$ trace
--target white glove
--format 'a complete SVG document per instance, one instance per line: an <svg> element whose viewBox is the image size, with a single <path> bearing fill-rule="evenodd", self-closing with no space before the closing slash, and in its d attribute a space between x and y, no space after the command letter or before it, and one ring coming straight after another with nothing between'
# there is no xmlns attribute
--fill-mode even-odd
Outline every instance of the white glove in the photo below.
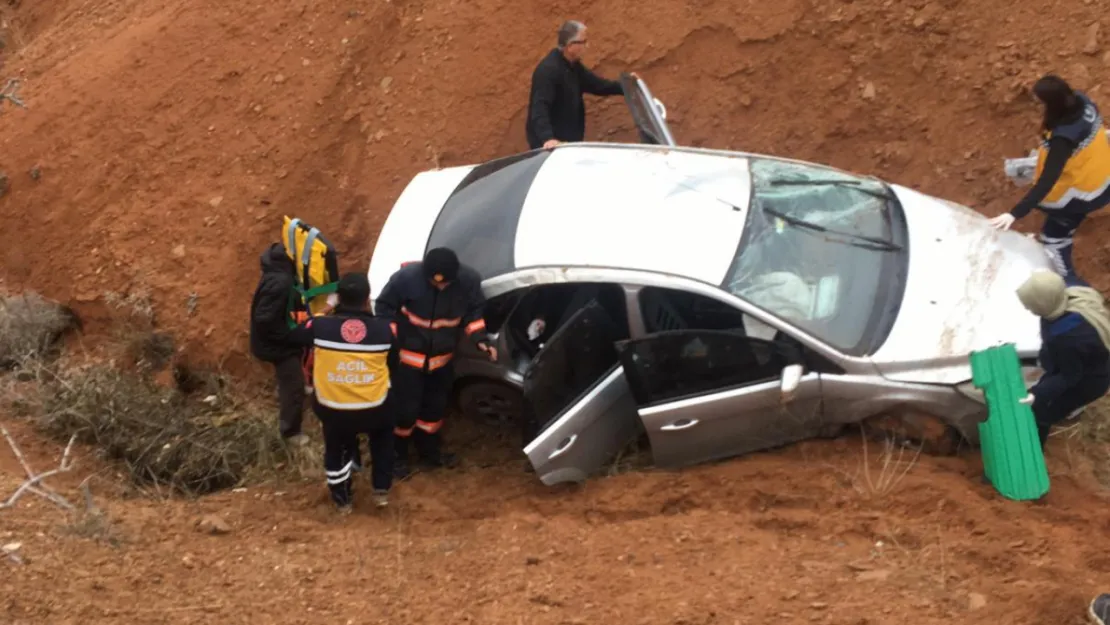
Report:
<svg viewBox="0 0 1110 625"><path fill-rule="evenodd" d="M990 225L996 229L1001 230L1007 230L1011 227L1015 220L1014 216L1009 213L1003 213L989 220Z"/></svg>
<svg viewBox="0 0 1110 625"><path fill-rule="evenodd" d="M537 318L532 321L527 330L528 340L534 341L542 335L546 327L545 321L541 318Z"/></svg>
<svg viewBox="0 0 1110 625"><path fill-rule="evenodd" d="M1026 405L1030 405L1034 402L1035 398L1032 393L1028 393L1026 396L1017 401L1021 404Z"/></svg>

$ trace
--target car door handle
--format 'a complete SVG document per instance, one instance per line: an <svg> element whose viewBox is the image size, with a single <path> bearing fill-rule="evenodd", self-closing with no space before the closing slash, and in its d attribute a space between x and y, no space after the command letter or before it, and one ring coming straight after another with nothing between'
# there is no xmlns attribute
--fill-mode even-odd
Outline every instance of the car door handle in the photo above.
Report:
<svg viewBox="0 0 1110 625"><path fill-rule="evenodd" d="M577 438L577 434L574 434L563 440L556 449L555 451L550 454L548 459L550 460L554 459L563 454L572 447Z"/></svg>
<svg viewBox="0 0 1110 625"><path fill-rule="evenodd" d="M684 419L662 426L660 429L664 431L679 431L687 429L698 424L700 420L694 419Z"/></svg>

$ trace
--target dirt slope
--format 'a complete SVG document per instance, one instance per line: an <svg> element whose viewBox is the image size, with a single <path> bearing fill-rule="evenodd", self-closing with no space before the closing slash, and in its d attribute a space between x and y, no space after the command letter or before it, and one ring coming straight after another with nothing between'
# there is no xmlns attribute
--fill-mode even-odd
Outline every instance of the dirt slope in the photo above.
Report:
<svg viewBox="0 0 1110 625"><path fill-rule="evenodd" d="M261 249L279 233L281 214L295 214L320 226L340 244L344 267L364 267L383 216L412 174L429 167L477 161L524 149L523 120L530 70L548 48L559 20L576 15L591 24L592 62L604 73L638 69L669 107L676 135L689 144L747 149L817 160L884 177L996 212L1018 197L1000 174L1000 158L1025 153L1038 111L1022 90L1043 70L1060 70L1099 97L1098 83L1109 74L1100 39L1067 36L1100 18L1096 3L1061 5L1050 22L1036 2L809 2L617 1L606 3L404 2L223 3L206 0L112 0L96 3L61 0L7 9L9 45L4 49L3 76L22 76L27 111L6 107L0 116L1 166L11 177L11 190L0 202L8 234L0 251L4 281L12 288L31 286L77 306L95 328L105 291L151 291L163 325L182 337L191 359L220 360L237 372L247 366L244 320ZM590 137L632 140L632 125L619 99L591 103ZM1095 240L1100 223L1081 238L1088 274L1106 264ZM193 293L199 297L194 316L185 305Z"/></svg>
<svg viewBox="0 0 1110 625"><path fill-rule="evenodd" d="M975 480L976 461L957 458L896 468L907 476L885 491L878 449L871 445L869 472L864 471L859 441L810 444L680 473L640 473L596 480L577 490L547 489L519 471L518 460L452 475L418 475L397 488L393 510L372 512L363 497L352 517L339 518L328 508L322 483L257 488L214 496L195 503L122 499L109 470L91 481L97 506L109 516L108 530L77 532L52 505L28 496L16 511L0 511L0 543L21 542L22 567L0 559L0 621L15 625L81 623L407 623L715 625L742 623L809 622L843 625L986 623L1079 625L1091 594L1108 588L1106 497L1093 497L1082 466L1071 463L1066 443L1053 443L1053 487L1042 506L1006 501ZM40 442L26 427L8 421L37 471L56 464L59 446ZM75 472L49 482L69 497L81 479L102 469L87 451L79 450ZM0 497L20 484L19 467L6 449L0 450ZM230 534L213 536L195 530L196 521L212 514L226 522Z"/></svg>

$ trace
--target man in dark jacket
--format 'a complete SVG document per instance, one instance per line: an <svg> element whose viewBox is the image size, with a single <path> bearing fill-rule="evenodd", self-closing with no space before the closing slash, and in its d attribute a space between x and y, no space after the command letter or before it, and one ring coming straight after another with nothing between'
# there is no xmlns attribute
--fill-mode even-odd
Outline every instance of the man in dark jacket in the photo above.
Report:
<svg viewBox="0 0 1110 625"><path fill-rule="evenodd" d="M533 72L526 127L526 133L530 149L551 148L562 142L583 141L585 134L585 107L582 95L586 93L602 96L623 95L623 90L620 82L601 78L585 67L581 61L587 45L586 28L580 21L566 21L559 30L557 46L538 65Z"/></svg>
<svg viewBox="0 0 1110 625"><path fill-rule="evenodd" d="M374 303L378 317L392 320L396 337L397 363L392 372L393 390L396 394L395 475L400 478L408 475L408 441L412 436L422 463L432 467L454 465L454 455L442 453L439 432L450 400L453 380L453 358L460 336L464 335L496 362L498 352L489 342L483 317L485 302L478 273L469 267L461 266L455 252L446 248L436 248L427 252L422 262L409 263L393 274Z"/></svg>
<svg viewBox="0 0 1110 625"><path fill-rule="evenodd" d="M369 310L370 285L364 273L348 273L338 282L338 305L333 314L316 316L294 330L294 340L313 351L313 409L322 424L325 444L324 459L326 479L333 501L342 513L351 513L353 500L353 472L359 468L359 433L368 434L371 454L372 500L376 507L388 506L388 493L392 485L393 435L394 420L391 405L391 380L388 364L393 338L389 322L374 316Z"/></svg>
<svg viewBox="0 0 1110 625"><path fill-rule="evenodd" d="M294 266L281 243L273 243L261 256L262 275L251 304L250 343L252 354L259 359L274 364L279 396L280 433L287 441L296 444L302 444L308 440L302 433L302 417L305 398L305 381L302 365L303 349L294 342L290 321L299 321L290 317L289 304L294 285ZM303 307L298 306L292 313L303 313Z"/></svg>

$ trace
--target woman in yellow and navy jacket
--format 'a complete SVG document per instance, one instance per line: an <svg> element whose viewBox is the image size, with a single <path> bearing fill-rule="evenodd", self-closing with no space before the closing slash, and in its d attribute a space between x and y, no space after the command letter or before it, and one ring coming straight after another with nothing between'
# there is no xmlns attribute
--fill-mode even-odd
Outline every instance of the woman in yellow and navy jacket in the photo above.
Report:
<svg viewBox="0 0 1110 625"><path fill-rule="evenodd" d="M1074 274L1072 251L1075 232L1087 215L1110 204L1110 145L1098 107L1083 93L1074 90L1062 79L1054 75L1045 75L1034 85L1033 92L1043 105L1042 142L1038 149L1035 184L1010 212L994 217L991 222L996 228L1006 229L1038 207L1046 216L1040 239L1053 259L1057 272L1065 276Z"/></svg>
<svg viewBox="0 0 1110 625"><path fill-rule="evenodd" d="M313 408L323 427L326 480L334 502L342 513L351 512L353 475L358 465L358 437L361 432L368 434L371 457L372 502L378 507L386 506L393 479L395 415L390 391L392 384L388 365L393 344L393 335L389 319L377 317L370 310L370 287L366 274L348 273L339 280L337 291L338 303L333 313L314 316L292 332L297 343L312 349Z"/></svg>

